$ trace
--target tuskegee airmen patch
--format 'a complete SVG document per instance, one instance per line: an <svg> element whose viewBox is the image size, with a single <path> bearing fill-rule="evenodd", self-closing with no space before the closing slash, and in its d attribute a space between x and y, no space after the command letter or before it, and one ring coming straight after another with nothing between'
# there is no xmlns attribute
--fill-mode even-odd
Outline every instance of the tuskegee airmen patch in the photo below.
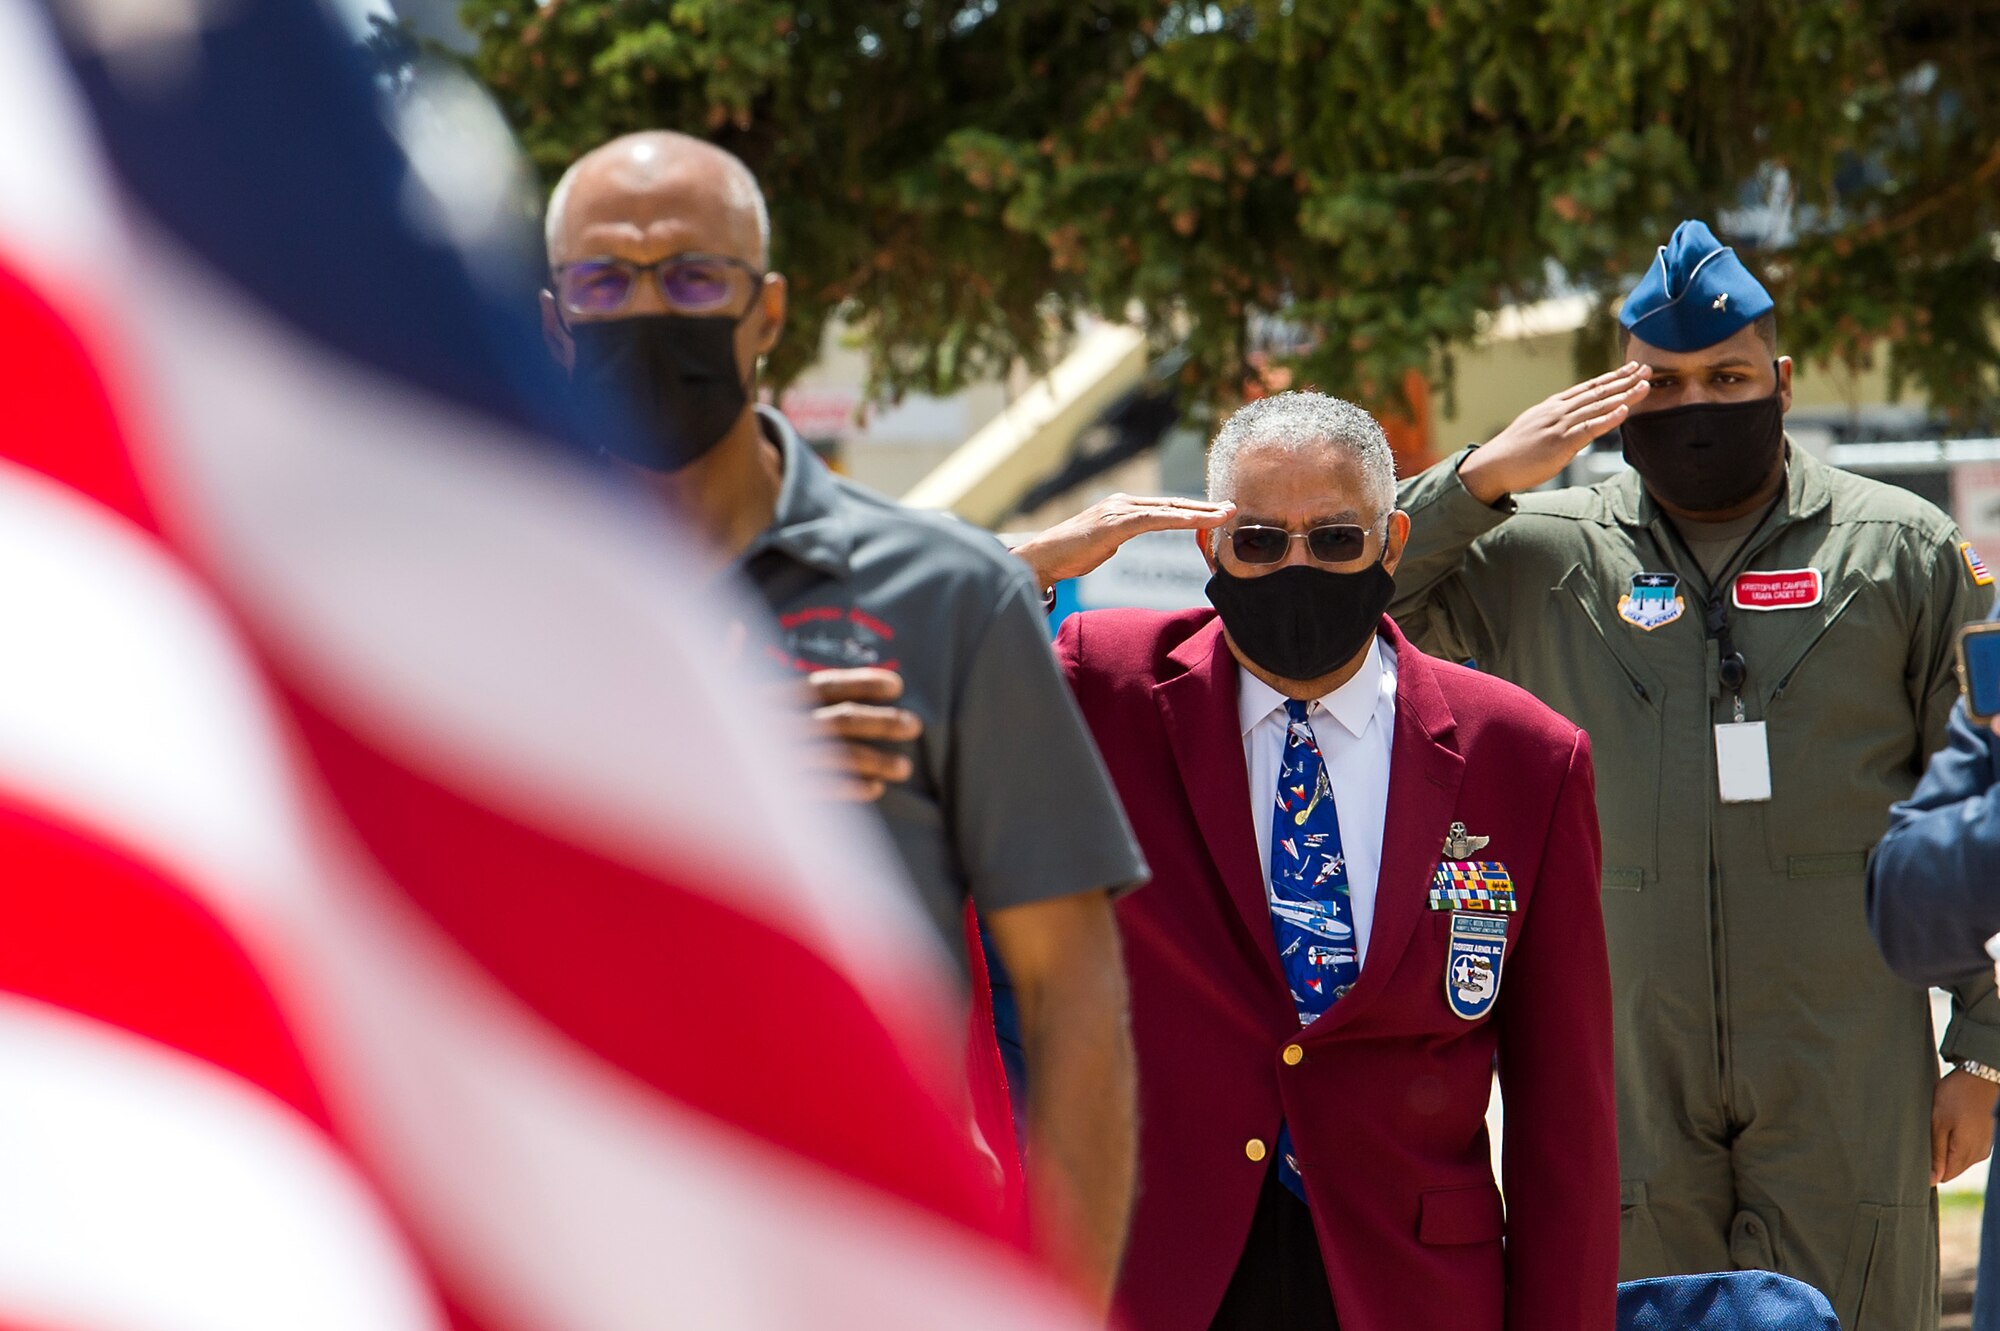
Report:
<svg viewBox="0 0 2000 1331"><path fill-rule="evenodd" d="M1456 1016L1472 1022L1486 1015L1498 996L1509 921L1505 915L1453 912L1451 917L1450 944L1445 966L1444 985L1448 1006Z"/></svg>
<svg viewBox="0 0 2000 1331"><path fill-rule="evenodd" d="M1677 620L1684 612L1685 602L1678 590L1679 576L1672 573L1642 572L1632 575L1630 592L1618 600L1617 609L1621 618L1648 633Z"/></svg>

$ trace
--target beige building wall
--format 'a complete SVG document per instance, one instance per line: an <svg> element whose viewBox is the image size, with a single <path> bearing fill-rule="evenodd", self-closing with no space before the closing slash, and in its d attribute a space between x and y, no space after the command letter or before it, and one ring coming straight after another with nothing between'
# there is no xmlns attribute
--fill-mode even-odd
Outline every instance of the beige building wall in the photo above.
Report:
<svg viewBox="0 0 2000 1331"><path fill-rule="evenodd" d="M961 393L942 398L914 393L893 406L870 406L862 398L868 367L851 328L836 322L829 324L817 362L786 390L781 406L808 439L822 446L839 468L862 483L894 497L905 493L957 447L1001 411L1010 399L1009 385L997 379L973 385Z"/></svg>

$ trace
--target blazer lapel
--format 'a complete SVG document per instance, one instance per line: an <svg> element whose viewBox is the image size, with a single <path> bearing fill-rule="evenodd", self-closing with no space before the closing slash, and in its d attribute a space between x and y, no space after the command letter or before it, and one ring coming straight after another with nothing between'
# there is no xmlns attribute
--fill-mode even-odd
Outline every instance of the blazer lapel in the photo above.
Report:
<svg viewBox="0 0 2000 1331"><path fill-rule="evenodd" d="M1187 639L1168 656L1183 671L1154 686L1154 693L1189 801L1214 864L1258 954L1264 958L1274 980L1283 987L1250 812L1248 781L1238 710L1237 666L1216 618Z"/></svg>
<svg viewBox="0 0 2000 1331"><path fill-rule="evenodd" d="M1406 640L1390 620L1384 619L1384 634L1397 651L1396 713L1382 857L1366 959L1355 986L1313 1025L1314 1030L1342 1025L1380 994L1394 972L1427 905L1429 889L1454 813L1466 763L1453 745L1456 724L1435 679L1434 663Z"/></svg>

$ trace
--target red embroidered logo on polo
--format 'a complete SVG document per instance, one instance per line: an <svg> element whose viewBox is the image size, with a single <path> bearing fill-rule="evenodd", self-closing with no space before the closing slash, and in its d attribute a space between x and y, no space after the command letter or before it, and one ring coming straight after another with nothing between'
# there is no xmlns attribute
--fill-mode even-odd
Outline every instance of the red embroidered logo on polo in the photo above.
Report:
<svg viewBox="0 0 2000 1331"><path fill-rule="evenodd" d="M1819 604L1823 596L1823 579L1819 570L1809 568L1796 570L1743 572L1733 582L1732 599L1735 609L1765 611L1806 608Z"/></svg>

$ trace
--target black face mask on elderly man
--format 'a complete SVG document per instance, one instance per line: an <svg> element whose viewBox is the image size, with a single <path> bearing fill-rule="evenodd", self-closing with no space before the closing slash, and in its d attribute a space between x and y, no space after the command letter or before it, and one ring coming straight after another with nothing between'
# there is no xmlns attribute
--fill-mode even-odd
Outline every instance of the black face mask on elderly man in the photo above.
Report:
<svg viewBox="0 0 2000 1331"><path fill-rule="evenodd" d="M618 432L609 451L626 461L664 474L679 471L709 453L725 438L750 402L750 388L738 369L735 336L741 320L728 315L671 315L642 316L576 323L568 328L576 350L572 378L577 391L614 404L627 413L629 428Z"/></svg>
<svg viewBox="0 0 2000 1331"><path fill-rule="evenodd" d="M1782 399L1776 387L1771 394L1746 402L1704 403L1630 415L1621 426L1625 457L1656 497L1681 510L1697 513L1726 510L1749 500L1775 469L1784 444Z"/></svg>
<svg viewBox="0 0 2000 1331"><path fill-rule="evenodd" d="M1306 681L1327 675L1353 659L1376 632L1394 592L1394 578L1385 567L1386 547L1381 558L1360 571L1339 572L1311 565L1289 565L1260 576L1238 577L1217 564L1205 589L1231 639L1250 661L1280 679Z"/></svg>

